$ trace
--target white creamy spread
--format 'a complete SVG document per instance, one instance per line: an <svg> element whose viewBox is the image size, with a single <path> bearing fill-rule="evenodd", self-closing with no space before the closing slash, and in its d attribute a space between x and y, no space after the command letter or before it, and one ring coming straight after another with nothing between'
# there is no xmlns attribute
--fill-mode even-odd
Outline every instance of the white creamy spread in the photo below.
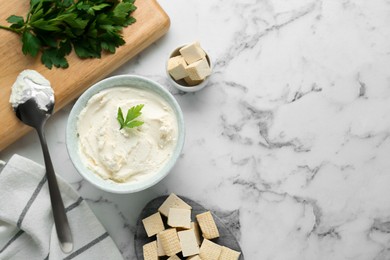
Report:
<svg viewBox="0 0 390 260"><path fill-rule="evenodd" d="M177 141L178 131L177 120L173 110L167 102L154 93L136 88L122 87L116 87L101 91L93 96L79 115L77 126L79 137L79 150L84 164L95 173L104 179L108 179L120 183L137 181L158 172L165 164L172 154ZM136 120L143 121L144 125L134 128L124 128L120 130L120 125L117 119L118 106L122 109L125 118L128 109L139 104L144 104L141 115Z"/></svg>
<svg viewBox="0 0 390 260"><path fill-rule="evenodd" d="M34 70L23 70L18 76L15 82L12 87L12 90L9 102L10 102L13 108L15 108L19 105L26 102L29 99L33 97L36 101L40 109L46 111L48 110L46 105L50 103L54 103L54 92L49 81L39 73Z"/></svg>

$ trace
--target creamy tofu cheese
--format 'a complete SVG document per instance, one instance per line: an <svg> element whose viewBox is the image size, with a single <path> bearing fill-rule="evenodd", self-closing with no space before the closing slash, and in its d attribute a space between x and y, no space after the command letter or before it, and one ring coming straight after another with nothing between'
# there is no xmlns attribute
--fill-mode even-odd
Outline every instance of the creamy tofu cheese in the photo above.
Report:
<svg viewBox="0 0 390 260"><path fill-rule="evenodd" d="M23 70L18 76L15 82L12 87L12 90L9 101L14 109L15 109L21 104L25 103L28 99L33 98L35 99L37 103L39 108L44 111L48 111L47 104L54 102L54 92L49 81L43 76L35 70Z"/></svg>
<svg viewBox="0 0 390 260"><path fill-rule="evenodd" d="M154 93L136 88L122 87L116 87L101 91L93 96L79 115L77 126L79 138L79 151L84 164L91 170L102 178L107 179L120 183L126 183L138 181L147 178L156 173L163 167L172 154L177 142L178 132L177 120L174 112L167 102ZM139 104L144 104L141 115L136 119L145 122L141 126L134 128L125 128L121 129L117 119L118 106L121 108L125 117L128 109Z"/></svg>

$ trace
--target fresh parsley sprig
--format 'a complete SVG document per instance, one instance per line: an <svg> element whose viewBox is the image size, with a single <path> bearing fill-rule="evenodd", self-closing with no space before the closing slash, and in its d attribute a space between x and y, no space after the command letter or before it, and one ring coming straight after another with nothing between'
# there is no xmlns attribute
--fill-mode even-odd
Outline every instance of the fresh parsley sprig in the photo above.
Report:
<svg viewBox="0 0 390 260"><path fill-rule="evenodd" d="M137 8L134 4L134 0L30 0L30 8L25 18L21 16L12 15L6 19L11 26L4 26L0 25L0 29L8 30L20 35L22 43L22 50L25 55L29 54L34 57L40 52L42 52L41 61L46 67L50 69L54 66L64 68L69 66L66 56L71 52L73 48L78 57L83 58L100 58L103 51L111 53L115 53L116 47L126 44L121 33L122 29L135 22L135 18L130 15Z"/></svg>
<svg viewBox="0 0 390 260"><path fill-rule="evenodd" d="M120 125L120 130L124 128L132 128L140 126L144 124L144 122L136 120L134 120L142 114L142 112L141 111L144 106L144 104L139 104L141 105L137 105L130 108L127 112L126 118L124 118L122 110L119 106L118 108L117 119Z"/></svg>

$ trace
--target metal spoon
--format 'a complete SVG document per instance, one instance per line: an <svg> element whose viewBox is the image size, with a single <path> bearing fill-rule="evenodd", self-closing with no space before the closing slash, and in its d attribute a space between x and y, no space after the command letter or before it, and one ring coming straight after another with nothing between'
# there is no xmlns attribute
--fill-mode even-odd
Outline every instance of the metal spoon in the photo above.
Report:
<svg viewBox="0 0 390 260"><path fill-rule="evenodd" d="M24 123L34 128L38 133L43 153L49 189L50 197L55 225L61 249L65 253L70 253L73 249L73 240L70 228L57 182L46 141L44 131L44 126L47 120L53 112L54 104L54 95L51 91L51 95L47 95L46 103L44 109L42 109L42 99L38 102L39 95L33 91L29 91L28 95L25 99L26 101L17 105L14 109L17 117Z"/></svg>

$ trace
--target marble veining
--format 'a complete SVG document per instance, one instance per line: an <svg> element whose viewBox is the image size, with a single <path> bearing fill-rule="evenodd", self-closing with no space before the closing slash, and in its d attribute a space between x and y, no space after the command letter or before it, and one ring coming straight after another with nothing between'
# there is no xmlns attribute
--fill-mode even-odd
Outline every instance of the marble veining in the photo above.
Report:
<svg viewBox="0 0 390 260"><path fill-rule="evenodd" d="M125 259L134 259L133 236L138 215L148 201L158 196L172 192L189 197L215 212L231 230L240 242L247 259L336 259L381 260L390 259L390 81L390 2L385 0L366 1L362 0L288 0L198 1L160 0L161 5L172 19L169 33L112 74L139 74L157 81L165 86L175 97L183 110L186 127L186 140L182 155L171 173L161 182L148 190L128 195L117 195L99 191L81 178L69 160L65 146L65 125L72 104L55 114L47 123L47 138L57 172L72 185L86 200L119 247ZM169 84L165 71L165 63L170 52L178 46L198 39L213 61L213 74L207 87L198 93L182 93ZM34 134L29 134L0 153L0 159L7 161L13 153L17 153L42 163L42 155L35 152L39 144Z"/></svg>

